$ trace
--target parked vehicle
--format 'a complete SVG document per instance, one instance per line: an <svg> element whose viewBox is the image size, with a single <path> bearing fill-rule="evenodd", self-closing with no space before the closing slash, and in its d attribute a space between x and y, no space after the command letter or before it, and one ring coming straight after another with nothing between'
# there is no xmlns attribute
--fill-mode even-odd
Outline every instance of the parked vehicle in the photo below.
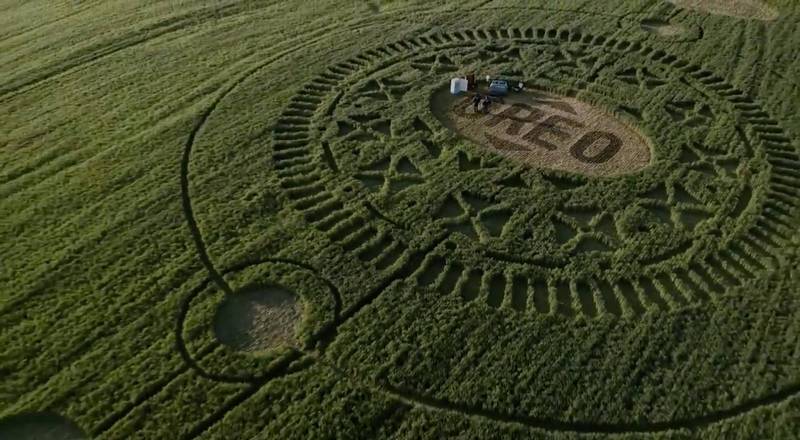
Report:
<svg viewBox="0 0 800 440"><path fill-rule="evenodd" d="M506 96L509 91L509 85L508 81L504 80L492 80L489 86L489 94L492 96Z"/></svg>

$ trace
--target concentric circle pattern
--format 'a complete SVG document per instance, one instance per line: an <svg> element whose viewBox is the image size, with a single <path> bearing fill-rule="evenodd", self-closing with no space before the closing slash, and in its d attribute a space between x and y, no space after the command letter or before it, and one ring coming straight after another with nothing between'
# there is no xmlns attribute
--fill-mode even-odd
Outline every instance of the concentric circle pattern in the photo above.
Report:
<svg viewBox="0 0 800 440"><path fill-rule="evenodd" d="M711 72L644 44L557 29L511 29L443 33L389 44L328 68L289 102L273 133L273 163L286 197L306 221L365 264L384 271L411 250L396 231L413 230L430 242L444 241L424 257L415 273L417 283L469 301L485 301L491 306L571 316L621 315L638 317L649 310L669 311L708 301L722 301L723 292L770 269L780 261L781 245L789 238L791 215L796 208L799 158L784 130L756 102ZM473 70L522 79L529 85L575 97L611 111L646 133L654 143L654 166L629 176L599 178L521 167L459 138L435 118L436 95L454 74ZM573 78L568 84L553 78Z"/></svg>

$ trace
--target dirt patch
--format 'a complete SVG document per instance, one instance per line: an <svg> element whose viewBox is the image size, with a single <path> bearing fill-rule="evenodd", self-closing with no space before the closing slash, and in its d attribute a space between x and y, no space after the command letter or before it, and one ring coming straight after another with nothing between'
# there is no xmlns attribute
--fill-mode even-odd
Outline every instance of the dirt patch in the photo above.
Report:
<svg viewBox="0 0 800 440"><path fill-rule="evenodd" d="M295 328L301 318L301 307L294 294L280 287L265 287L236 293L227 297L218 309L215 317L214 326L217 337L222 343L237 350L251 352L263 351L284 346L296 346Z"/></svg>
<svg viewBox="0 0 800 440"><path fill-rule="evenodd" d="M634 173L648 166L652 157L650 144L643 135L619 118L594 106L573 98L537 91L514 93L491 104L488 111L475 110L470 97L454 97L445 92L436 93L432 103L433 111L446 126L496 153L532 166L567 171L593 176L613 176Z"/></svg>
<svg viewBox="0 0 800 440"><path fill-rule="evenodd" d="M644 31L663 37L676 37L688 34L688 30L684 27L680 25L674 25L661 20L650 19L641 21L641 27Z"/></svg>
<svg viewBox="0 0 800 440"><path fill-rule="evenodd" d="M49 413L32 413L13 416L6 419L0 420L0 439L29 440L86 440L88 437L73 423L65 418L55 414Z"/></svg>
<svg viewBox="0 0 800 440"><path fill-rule="evenodd" d="M700 11L712 14L769 21L779 18L779 12L775 9L758 0L665 0L678 7Z"/></svg>

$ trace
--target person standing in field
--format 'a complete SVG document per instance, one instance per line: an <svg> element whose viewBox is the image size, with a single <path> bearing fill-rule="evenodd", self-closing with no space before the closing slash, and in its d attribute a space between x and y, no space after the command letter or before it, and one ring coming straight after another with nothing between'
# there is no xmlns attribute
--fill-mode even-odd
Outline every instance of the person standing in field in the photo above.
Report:
<svg viewBox="0 0 800 440"><path fill-rule="evenodd" d="M474 113L478 113L479 109L479 106L481 102L481 96L478 92L473 96L472 100L472 104Z"/></svg>
<svg viewBox="0 0 800 440"><path fill-rule="evenodd" d="M491 97L487 96L483 98L482 105L482 109L484 113L489 113L490 106L492 102Z"/></svg>

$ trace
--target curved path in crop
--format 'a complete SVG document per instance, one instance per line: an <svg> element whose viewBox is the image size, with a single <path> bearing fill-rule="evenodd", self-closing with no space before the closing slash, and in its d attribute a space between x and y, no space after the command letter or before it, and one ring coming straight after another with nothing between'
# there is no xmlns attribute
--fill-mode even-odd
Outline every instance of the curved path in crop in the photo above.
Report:
<svg viewBox="0 0 800 440"><path fill-rule="evenodd" d="M280 58L327 39L326 28L308 33L313 37L304 44L283 51L248 69L219 91L212 101L198 117L186 140L180 168L181 199L187 223L200 260L209 273L208 278L183 300L176 327L179 352L189 367L195 370L202 376L217 381L251 383L250 387L218 412L196 435L222 417L227 411L244 402L264 384L273 378L296 372L317 361L330 368L355 385L392 397L402 404L485 419L506 424L519 425L535 429L556 432L587 434L655 433L676 430L696 430L712 424L742 416L759 408L780 403L800 396L800 383L794 384L775 393L745 401L725 409L698 416L661 422L645 423L604 423L580 422L505 414L499 411L461 404L424 395L416 391L404 389L385 383L367 383L323 361L313 353L299 353L286 359L276 367L258 377L231 377L204 371L187 350L182 335L183 324L190 302L212 282L228 294L233 292L222 275L256 264L273 261L296 265L304 269L320 273L314 268L294 261L266 258L258 262L243 263L223 270L216 268L207 251L203 237L194 216L189 188L189 169L193 147L201 131L220 103L240 85ZM395 281L404 278L404 268L400 268L387 278L358 305L344 315L337 309L335 325L327 330L327 334L316 335L323 342L335 336L335 328L350 318ZM345 31L379 25L369 20L401 17L412 12L400 11L376 14L372 17L351 22ZM532 8L552 12L597 15L595 11ZM472 10L486 11L505 8L478 7ZM423 14L447 13L439 11L428 11ZM601 14L622 19L626 17L609 14ZM304 356L305 361L289 365ZM324 280L335 291L335 287L330 281ZM341 302L337 291L337 304Z"/></svg>

